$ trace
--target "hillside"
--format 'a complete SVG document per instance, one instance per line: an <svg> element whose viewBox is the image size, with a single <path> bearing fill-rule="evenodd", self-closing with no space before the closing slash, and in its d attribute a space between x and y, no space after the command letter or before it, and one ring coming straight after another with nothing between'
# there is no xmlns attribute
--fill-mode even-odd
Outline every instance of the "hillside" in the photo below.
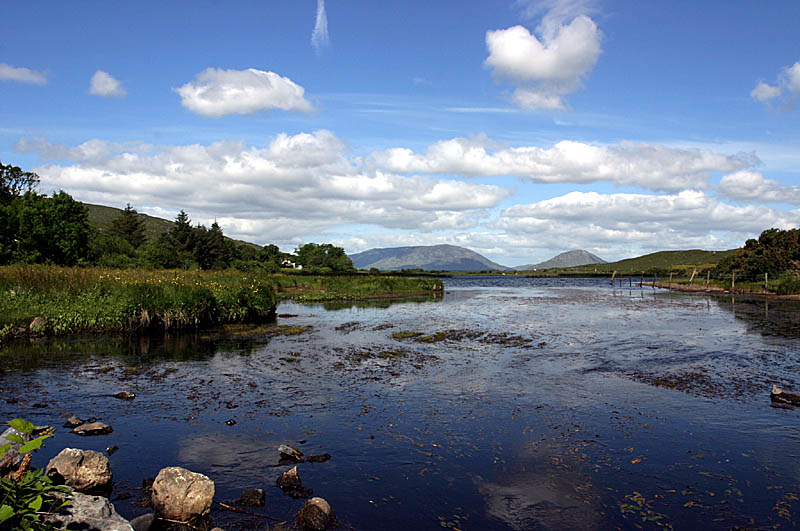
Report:
<svg viewBox="0 0 800 531"><path fill-rule="evenodd" d="M734 254L736 250L718 251L690 250L682 250L678 251L662 251L615 262L569 268L562 270L567 273L594 272L600 273L604 272L609 274L616 270L618 274L627 274L652 273L668 275L671 270L677 273L689 271L694 268L707 269L714 266L725 257Z"/></svg>
<svg viewBox="0 0 800 531"><path fill-rule="evenodd" d="M106 232L111 228L113 220L119 216L123 209L86 203L82 203L88 210L89 225L99 232ZM144 221L145 233L148 241L156 238L162 233L168 231L172 228L174 221L152 216L138 212L138 217ZM232 240L238 243L255 247L261 247L256 244L240 240ZM226 227L222 227L223 231Z"/></svg>
<svg viewBox="0 0 800 531"><path fill-rule="evenodd" d="M376 268L380 270L390 270L419 269L433 271L474 271L493 270L506 271L510 269L493 262L479 254L466 248L450 245L436 245L434 246L419 246L372 249L359 253L349 255L355 267L359 269L365 269Z"/></svg>
<svg viewBox="0 0 800 531"><path fill-rule="evenodd" d="M606 263L606 261L595 255L585 250L572 250L557 255L547 261L536 264L531 264L513 267L517 271L535 270L539 270L555 268L565 268L585 265L590 264Z"/></svg>

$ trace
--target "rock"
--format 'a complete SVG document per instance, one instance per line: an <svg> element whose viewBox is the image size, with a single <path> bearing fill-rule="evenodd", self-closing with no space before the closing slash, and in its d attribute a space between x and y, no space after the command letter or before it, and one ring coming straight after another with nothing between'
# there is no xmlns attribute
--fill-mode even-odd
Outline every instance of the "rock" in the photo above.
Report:
<svg viewBox="0 0 800 531"><path fill-rule="evenodd" d="M225 421L225 424L229 426L233 426L237 424L236 420L231 418Z"/></svg>
<svg viewBox="0 0 800 531"><path fill-rule="evenodd" d="M112 427L101 422L92 422L94 423L83 424L72 429L73 433L83 436L92 436L108 434L114 432Z"/></svg>
<svg viewBox="0 0 800 531"><path fill-rule="evenodd" d="M297 516L297 522L299 527L304 531L323 531L332 525L335 515L331 507L323 498L316 497L307 501Z"/></svg>
<svg viewBox="0 0 800 531"><path fill-rule="evenodd" d="M133 531L131 524L117 513L113 505L108 499L100 496L90 496L73 490L71 497L73 502L56 513L47 515L45 521L59 528L68 529L76 529L88 531Z"/></svg>
<svg viewBox="0 0 800 531"><path fill-rule="evenodd" d="M282 444L277 448L281 455L281 458L296 461L302 461L303 452L293 447L286 445Z"/></svg>
<svg viewBox="0 0 800 531"><path fill-rule="evenodd" d="M263 507L265 504L265 494L262 489L255 488L246 490L236 502L237 505L252 507Z"/></svg>
<svg viewBox="0 0 800 531"><path fill-rule="evenodd" d="M86 423L86 422L75 415L70 416L62 427L69 428L74 428L81 425Z"/></svg>
<svg viewBox="0 0 800 531"><path fill-rule="evenodd" d="M22 461L24 456L18 453L19 447L20 449L23 443L13 442L7 451L0 458L0 477L4 476L13 470L16 470ZM10 435L16 435L20 437L26 442L32 440L32 435L23 433L13 428L9 427L0 436L0 447L9 442L6 437Z"/></svg>
<svg viewBox="0 0 800 531"><path fill-rule="evenodd" d="M121 391L112 395L115 398L123 400L131 400L135 399L136 396L134 392L127 390L123 391Z"/></svg>
<svg viewBox="0 0 800 531"><path fill-rule="evenodd" d="M110 445L112 446L107 447L105 451L106 451L107 455L111 456L112 455L119 449L119 447L115 445Z"/></svg>
<svg viewBox="0 0 800 531"><path fill-rule="evenodd" d="M49 462L46 468L46 475L58 484L65 484L80 492L96 492L110 489L112 478L112 473L108 457L96 451L65 448Z"/></svg>
<svg viewBox="0 0 800 531"><path fill-rule="evenodd" d="M161 470L157 476L152 486L152 505L158 515L167 518L182 521L188 521L194 518L205 515L209 512L214 495L214 483L207 476L179 467L168 467Z"/></svg>
<svg viewBox="0 0 800 531"><path fill-rule="evenodd" d="M284 494L293 498L308 498L313 495L313 489L308 487L304 487L297 471L297 467L296 466L283 474L275 481L282 490Z"/></svg>
<svg viewBox="0 0 800 531"><path fill-rule="evenodd" d="M320 455L314 456L315 455L309 456L305 459L305 462L313 463L316 462L325 462L331 459L331 455L327 453L325 453Z"/></svg>
<svg viewBox="0 0 800 531"><path fill-rule="evenodd" d="M797 406L800 405L800 395L788 393L780 389L777 385L773 384L773 387L771 393L771 401L774 402L793 405Z"/></svg>
<svg viewBox="0 0 800 531"><path fill-rule="evenodd" d="M149 531L155 520L155 513L146 513L148 514L141 515L131 520L130 523L134 531Z"/></svg>
<svg viewBox="0 0 800 531"><path fill-rule="evenodd" d="M276 482L281 489L285 491L286 490L296 489L302 486L301 480L297 471L297 467L296 466L288 471L283 473L280 477L277 478Z"/></svg>
<svg viewBox="0 0 800 531"><path fill-rule="evenodd" d="M28 330L33 334L43 334L46 329L46 323L44 318L40 317L35 317L30 324Z"/></svg>

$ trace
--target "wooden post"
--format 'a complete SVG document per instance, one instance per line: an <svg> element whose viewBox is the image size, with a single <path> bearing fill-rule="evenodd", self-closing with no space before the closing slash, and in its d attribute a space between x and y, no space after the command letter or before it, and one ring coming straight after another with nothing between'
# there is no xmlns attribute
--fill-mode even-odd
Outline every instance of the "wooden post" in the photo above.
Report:
<svg viewBox="0 0 800 531"><path fill-rule="evenodd" d="M733 292L735 288L735 271L732 271L732 278L731 291Z"/></svg>
<svg viewBox="0 0 800 531"><path fill-rule="evenodd" d="M632 287L632 277L633 276L629 275L629 288Z"/></svg>
<svg viewBox="0 0 800 531"><path fill-rule="evenodd" d="M765 291L768 291L768 274L766 271L764 275L765 280L764 287Z"/></svg>
<svg viewBox="0 0 800 531"><path fill-rule="evenodd" d="M708 270L707 273L706 287L708 290L708 288L710 284L710 270Z"/></svg>
<svg viewBox="0 0 800 531"><path fill-rule="evenodd" d="M645 287L643 285L643 273L641 274L640 283L640 288L641 288Z"/></svg>
<svg viewBox="0 0 800 531"><path fill-rule="evenodd" d="M691 284L697 273L697 269L694 269L689 282Z"/></svg>
<svg viewBox="0 0 800 531"><path fill-rule="evenodd" d="M669 284L671 288L673 278L673 274L674 274L671 270L670 275Z"/></svg>
<svg viewBox="0 0 800 531"><path fill-rule="evenodd" d="M616 271L613 271L611 282L612 287L614 285L614 281L616 276Z"/></svg>

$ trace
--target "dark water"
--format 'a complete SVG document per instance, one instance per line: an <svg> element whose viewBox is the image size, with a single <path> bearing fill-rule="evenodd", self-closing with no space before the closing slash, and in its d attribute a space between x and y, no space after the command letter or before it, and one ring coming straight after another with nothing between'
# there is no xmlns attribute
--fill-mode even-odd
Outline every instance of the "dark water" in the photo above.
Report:
<svg viewBox="0 0 800 531"><path fill-rule="evenodd" d="M343 529L580 529L796 527L800 481L800 411L770 407L770 384L800 391L800 307L795 303L689 295L609 285L608 280L476 278L450 279L441 301L326 305L281 304L277 326L311 327L295 336L273 327L156 340L85 339L8 347L0 358L1 416L60 426L37 456L39 466L66 446L102 450L113 443L120 449L110 457L115 479L112 497L119 512L128 519L149 510L139 506L141 481L165 466L179 465L209 475L216 483L218 501L233 500L246 488L261 487L268 493L265 514L290 521L303 502L283 496L274 479L289 467L278 463L277 445L287 442L309 455L332 454L331 461L298 465L303 483L330 502ZM115 427L112 435L82 439L60 425L72 413L101 419ZM215 509L211 517L224 528L265 528L268 521ZM137 392L136 400L124 403L109 396L125 388ZM399 332L422 333L423 338L393 338Z"/></svg>

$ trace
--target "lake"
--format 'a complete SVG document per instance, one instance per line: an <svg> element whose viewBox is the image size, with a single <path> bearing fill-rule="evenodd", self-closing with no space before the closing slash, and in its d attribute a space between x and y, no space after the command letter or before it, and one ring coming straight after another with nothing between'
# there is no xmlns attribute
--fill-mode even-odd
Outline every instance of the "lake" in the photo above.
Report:
<svg viewBox="0 0 800 531"><path fill-rule="evenodd" d="M104 451L110 444L120 447L110 458L114 474L113 503L126 519L144 513L142 482L166 466L183 466L215 480L218 501L236 500L245 488L264 488L267 506L248 510L291 522L304 501L284 496L274 480L291 466L280 462L277 445L287 443L310 455L331 454L331 460L298 465L303 484L331 503L342 529L556 529L796 527L800 481L800 410L771 407L769 391L773 382L788 390L800 391L800 307L797 303L678 293L609 283L608 279L467 277L447 279L442 299L332 305L281 303L276 324L165 338L71 338L7 347L0 358L0 416L56 426L56 434L37 454L33 464L42 466L65 446ZM115 427L111 435L82 438L61 427L69 415L97 418ZM217 508L212 513L213 522L227 529L263 529L270 521ZM120 390L133 390L137 398L128 402L110 397Z"/></svg>

